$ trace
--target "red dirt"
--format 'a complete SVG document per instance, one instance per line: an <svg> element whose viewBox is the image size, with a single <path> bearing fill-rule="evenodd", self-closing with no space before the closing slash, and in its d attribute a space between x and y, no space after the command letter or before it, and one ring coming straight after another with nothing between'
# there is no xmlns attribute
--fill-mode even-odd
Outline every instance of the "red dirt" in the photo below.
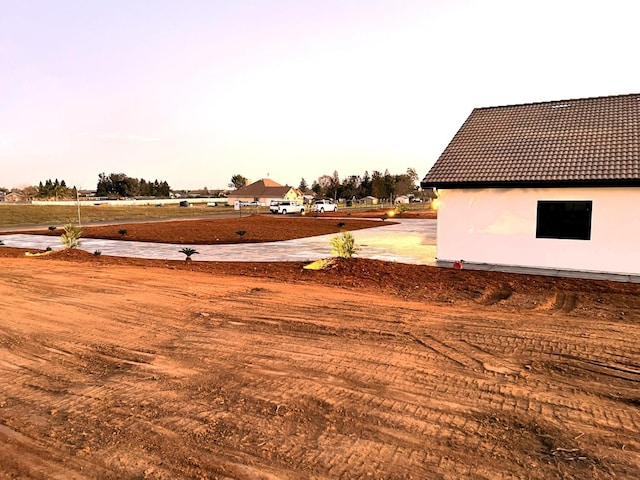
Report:
<svg viewBox="0 0 640 480"><path fill-rule="evenodd" d="M97 226L84 227L82 236L86 238L94 238L154 242L162 241L179 244L222 244L268 242L335 233L347 230L355 230L384 225L380 220L345 218L333 218L321 216L287 216L256 215L252 216L219 218L199 220L179 220ZM30 230L16 233L29 233L60 236L63 230L58 228L53 231L48 229Z"/></svg>
<svg viewBox="0 0 640 480"><path fill-rule="evenodd" d="M24 250L1 247L0 256L0 408L0 478L386 478L640 478L640 352L636 340L640 333L640 285L447 269L357 259L340 261L325 272L304 270L301 263L221 263L141 260L92 255L75 249L40 257L24 257ZM273 232L290 219L267 217ZM199 230L198 223L180 223L181 232Z"/></svg>

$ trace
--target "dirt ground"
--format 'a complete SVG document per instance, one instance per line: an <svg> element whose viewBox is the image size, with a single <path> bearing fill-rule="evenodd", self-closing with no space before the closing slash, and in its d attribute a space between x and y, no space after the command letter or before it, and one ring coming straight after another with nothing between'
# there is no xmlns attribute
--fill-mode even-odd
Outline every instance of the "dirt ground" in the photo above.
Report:
<svg viewBox="0 0 640 480"><path fill-rule="evenodd" d="M63 251L40 257L25 257L22 249L0 248L0 478L120 479L229 478L247 479L350 478L408 479L507 478L640 478L640 285L436 268L359 259L345 260L324 271L306 271L301 263L220 263L127 259L93 255L80 251ZM290 219L267 217L265 232L280 230L273 222ZM198 230L197 223L181 223L180 231ZM168 222L157 232L171 232Z"/></svg>
<svg viewBox="0 0 640 480"><path fill-rule="evenodd" d="M335 233L347 230L356 230L391 223L392 219L386 222L388 216L382 215L378 218L367 218L331 217L328 213L321 216L282 216L260 215L192 220L188 219L182 220L122 224L84 227L82 236L86 238L96 238L120 240L156 242L161 241L178 244L190 244L194 245L268 242ZM63 227L58 227L54 230L44 229L24 231L20 233L35 233L60 237ZM363 211L360 215L366 215ZM384 224L381 218L385 218Z"/></svg>

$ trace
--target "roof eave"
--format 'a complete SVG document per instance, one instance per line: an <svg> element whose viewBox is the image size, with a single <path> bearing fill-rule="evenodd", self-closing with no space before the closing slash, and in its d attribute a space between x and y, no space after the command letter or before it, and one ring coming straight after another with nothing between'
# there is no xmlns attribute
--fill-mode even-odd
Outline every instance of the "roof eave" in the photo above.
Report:
<svg viewBox="0 0 640 480"><path fill-rule="evenodd" d="M640 187L640 178L633 178L629 179L569 180L547 180L507 181L435 181L423 180L420 185L424 189L471 189L494 188L538 188L543 187L547 188L596 187Z"/></svg>

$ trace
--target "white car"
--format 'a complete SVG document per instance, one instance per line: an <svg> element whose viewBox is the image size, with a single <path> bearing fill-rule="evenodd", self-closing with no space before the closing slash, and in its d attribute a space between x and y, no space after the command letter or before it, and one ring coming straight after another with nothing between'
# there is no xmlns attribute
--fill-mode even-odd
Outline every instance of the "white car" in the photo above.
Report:
<svg viewBox="0 0 640 480"><path fill-rule="evenodd" d="M326 199L322 200L318 200L314 201L314 203L312 207L312 211L317 212L324 213L325 211L329 211L334 212L338 210L338 206L331 200Z"/></svg>

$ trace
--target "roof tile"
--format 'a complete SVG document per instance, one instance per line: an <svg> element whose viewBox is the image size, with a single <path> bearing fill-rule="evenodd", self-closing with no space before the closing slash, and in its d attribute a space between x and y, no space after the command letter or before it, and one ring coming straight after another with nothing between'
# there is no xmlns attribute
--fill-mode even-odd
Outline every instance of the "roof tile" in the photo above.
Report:
<svg viewBox="0 0 640 480"><path fill-rule="evenodd" d="M607 183L618 181L640 183L640 94L632 94L475 109L468 118L424 179L423 186L482 186L513 183L551 183L585 181L596 183Z"/></svg>

